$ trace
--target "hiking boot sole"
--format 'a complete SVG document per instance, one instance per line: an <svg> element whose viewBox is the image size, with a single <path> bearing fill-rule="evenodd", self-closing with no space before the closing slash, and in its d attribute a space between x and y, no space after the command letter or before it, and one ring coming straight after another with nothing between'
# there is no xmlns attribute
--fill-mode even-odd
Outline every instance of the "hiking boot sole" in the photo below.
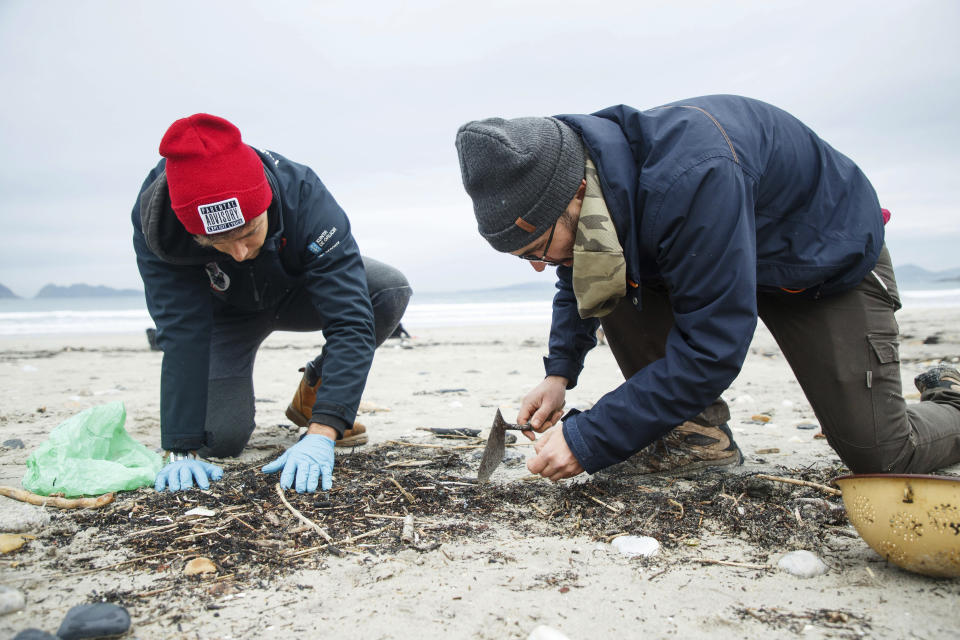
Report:
<svg viewBox="0 0 960 640"><path fill-rule="evenodd" d="M369 435L365 432L358 434L344 437L336 441L334 446L344 448L349 447L353 447L367 444ZM285 413L286 417L299 427L306 427L308 423L308 418L301 413L291 404L287 408Z"/></svg>
<svg viewBox="0 0 960 640"><path fill-rule="evenodd" d="M601 471L610 475L625 476L649 476L666 477L683 476L698 471L703 471L711 469L719 469L730 466L740 466L744 464L744 458L738 446L735 456L714 460L700 460L678 467L657 471L643 471L630 464L629 460L619 463Z"/></svg>

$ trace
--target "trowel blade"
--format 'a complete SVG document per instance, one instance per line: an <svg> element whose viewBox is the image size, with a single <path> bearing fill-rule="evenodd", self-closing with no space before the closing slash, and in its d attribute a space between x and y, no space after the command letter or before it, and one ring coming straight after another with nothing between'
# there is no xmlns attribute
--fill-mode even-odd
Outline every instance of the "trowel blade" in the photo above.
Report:
<svg viewBox="0 0 960 640"><path fill-rule="evenodd" d="M496 413L495 417L480 464L478 474L478 482L483 483L488 481L494 470L498 467L502 460L505 452L505 433L508 425L503 419L499 408Z"/></svg>

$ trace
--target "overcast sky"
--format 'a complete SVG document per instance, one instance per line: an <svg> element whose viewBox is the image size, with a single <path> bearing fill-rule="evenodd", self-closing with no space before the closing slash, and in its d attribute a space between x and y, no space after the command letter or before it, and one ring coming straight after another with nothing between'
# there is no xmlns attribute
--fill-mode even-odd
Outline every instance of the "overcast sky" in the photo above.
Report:
<svg viewBox="0 0 960 640"><path fill-rule="evenodd" d="M640 2L557 2L285 1L41 2L0 0L0 221L3 225L0 282L26 297L45 284L89 283L142 289L131 245L130 210L145 174L159 158L157 148L164 131L175 119L201 111L224 116L240 127L245 141L312 166L348 213L362 252L403 269L417 291L483 288L538 278L526 264L495 252L478 236L469 200L462 188L454 145L456 128L468 119L589 112L620 102L643 109L694 95L735 92L771 102L793 113L864 168L893 217L886 234L895 264L913 263L933 270L960 266L960 223L957 173L960 165L960 2L895 2Z"/></svg>

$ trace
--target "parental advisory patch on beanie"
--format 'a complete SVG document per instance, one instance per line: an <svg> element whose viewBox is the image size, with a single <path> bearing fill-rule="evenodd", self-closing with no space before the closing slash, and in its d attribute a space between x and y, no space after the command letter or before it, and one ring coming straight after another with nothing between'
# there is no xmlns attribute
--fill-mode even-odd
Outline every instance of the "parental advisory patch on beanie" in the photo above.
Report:
<svg viewBox="0 0 960 640"><path fill-rule="evenodd" d="M198 205L198 211L207 235L221 233L244 225L245 221L240 208L238 199L234 197L229 199L207 204Z"/></svg>

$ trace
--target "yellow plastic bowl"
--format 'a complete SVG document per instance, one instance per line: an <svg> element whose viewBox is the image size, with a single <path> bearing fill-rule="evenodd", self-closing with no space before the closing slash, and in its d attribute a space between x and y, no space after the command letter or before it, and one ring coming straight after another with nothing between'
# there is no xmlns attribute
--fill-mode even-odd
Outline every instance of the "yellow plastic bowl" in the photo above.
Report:
<svg viewBox="0 0 960 640"><path fill-rule="evenodd" d="M863 474L842 476L833 481L840 488L849 520L869 546L887 560L906 570L934 577L960 577L960 478L927 475Z"/></svg>

